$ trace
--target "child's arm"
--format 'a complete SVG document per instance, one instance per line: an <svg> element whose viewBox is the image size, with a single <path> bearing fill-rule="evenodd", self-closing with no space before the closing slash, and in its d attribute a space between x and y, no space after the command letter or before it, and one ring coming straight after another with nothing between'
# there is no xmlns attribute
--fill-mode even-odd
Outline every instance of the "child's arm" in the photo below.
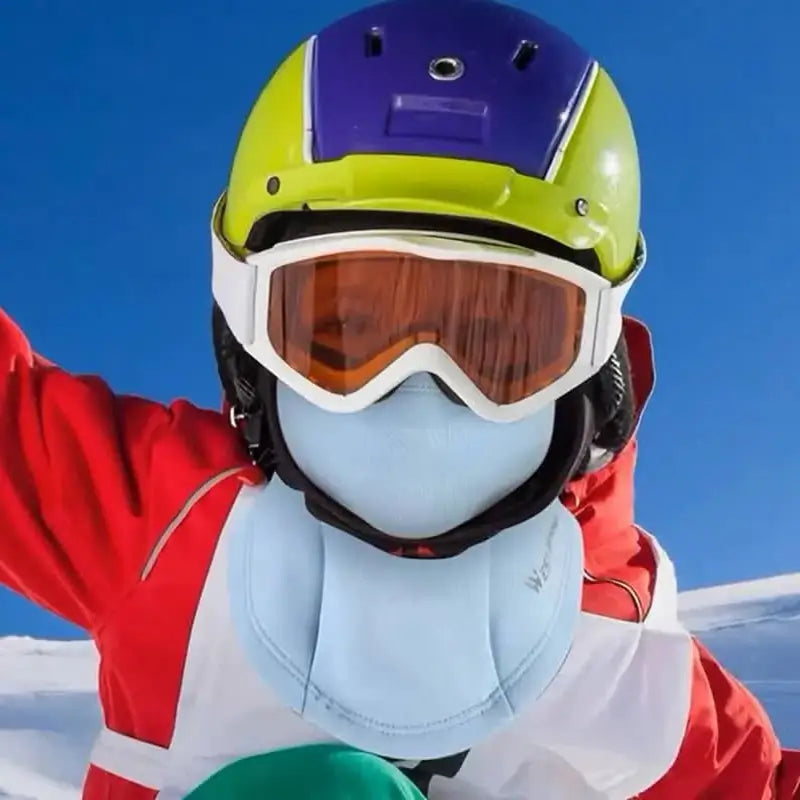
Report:
<svg viewBox="0 0 800 800"><path fill-rule="evenodd" d="M671 769L651 788L639 796L639 800L800 800L800 752L783 750L762 706L737 679L727 672L697 640L693 641L692 661L686 667L692 670L691 704L683 740ZM621 580L630 588L628 592L614 591L613 583L594 582L584 586L584 610L633 622L638 621L637 609L650 607L657 561L647 541L653 541L633 523L633 481L636 446L634 441L612 463L572 484L565 500L581 522L586 548L587 570L597 576ZM677 587L672 588L676 595L669 600L678 621ZM660 721L655 719L649 723L657 730ZM635 606L631 602L631 593L639 599Z"/></svg>
<svg viewBox="0 0 800 800"><path fill-rule="evenodd" d="M728 673L699 642L695 641L694 646L691 708L685 736L676 760L668 773L654 786L640 796L640 800L674 800L679 797L688 800L797 800L800 796L800 752L782 750L768 718L761 706L745 687Z"/></svg>
<svg viewBox="0 0 800 800"><path fill-rule="evenodd" d="M87 630L95 630L123 593L136 581L159 532L169 524L170 516L208 475L242 460L237 441L219 415L202 411L182 401L167 407L135 397L117 396L97 377L74 377L36 355L12 320L0 310L0 582Z"/></svg>

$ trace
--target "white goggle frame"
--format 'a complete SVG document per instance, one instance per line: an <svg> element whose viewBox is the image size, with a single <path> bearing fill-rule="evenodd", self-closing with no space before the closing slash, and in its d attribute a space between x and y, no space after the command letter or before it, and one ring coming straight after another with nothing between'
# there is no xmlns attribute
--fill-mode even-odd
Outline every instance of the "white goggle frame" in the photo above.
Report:
<svg viewBox="0 0 800 800"><path fill-rule="evenodd" d="M350 413L366 409L415 373L429 373L438 377L477 415L492 422L513 422L539 411L593 376L612 355L622 330L622 303L643 265L643 257L629 276L617 285L581 266L543 253L526 251L483 240L467 240L420 232L350 232L330 234L289 241L241 259L228 248L214 227L212 231L213 294L232 332L247 353L293 390L320 408L331 412ZM346 396L330 392L296 372L279 356L268 338L270 276L279 268L310 259L354 251L383 251L413 255L429 259L474 261L532 269L574 283L586 293L581 340L575 360L565 374L532 395L514 403L502 405L488 399L442 347L425 342L411 347L364 386Z"/></svg>

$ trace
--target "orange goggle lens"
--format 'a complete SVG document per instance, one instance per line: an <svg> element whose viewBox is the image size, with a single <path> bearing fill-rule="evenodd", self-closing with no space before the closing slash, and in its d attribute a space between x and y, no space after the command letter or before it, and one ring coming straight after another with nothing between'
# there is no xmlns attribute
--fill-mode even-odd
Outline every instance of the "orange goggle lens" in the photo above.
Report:
<svg viewBox="0 0 800 800"><path fill-rule="evenodd" d="M534 394L566 373L578 355L584 319L585 295L580 287L552 275L527 268L474 261L429 259L416 255L382 252L350 252L319 257L279 267L270 278L268 336L277 354L298 373L332 393L345 396L363 387L405 352L421 342L441 346L487 398L498 404L512 404Z"/></svg>

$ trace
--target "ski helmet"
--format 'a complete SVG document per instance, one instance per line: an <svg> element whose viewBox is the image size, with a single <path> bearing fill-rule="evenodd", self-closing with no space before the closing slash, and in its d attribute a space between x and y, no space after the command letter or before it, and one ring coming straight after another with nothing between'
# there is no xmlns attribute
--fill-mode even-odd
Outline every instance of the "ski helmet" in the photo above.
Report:
<svg viewBox="0 0 800 800"><path fill-rule="evenodd" d="M563 33L528 12L490 0L390 0L344 17L302 43L280 64L254 104L239 139L227 188L213 210L212 226L215 353L232 420L240 428L254 459L306 494L309 507L319 517L389 550L392 543L311 485L294 464L282 438L275 408L275 382L278 378L330 410L353 411L380 400L414 370L430 372L448 396L497 421L517 418L548 399L557 400L557 423L551 451L534 477L512 495L428 550L447 556L539 512L587 462L590 445L613 454L625 445L634 427L630 373L622 330L622 301L646 259L639 227L640 193L637 148L628 112L610 77L590 55ZM339 319L334 335L322 336L321 295L331 296L328 307L357 302L356 293L369 295L358 311L389 320L361 339ZM493 301L493 315L477 335L469 316ZM349 283L360 287L344 298ZM344 352L346 341L360 353Z"/></svg>

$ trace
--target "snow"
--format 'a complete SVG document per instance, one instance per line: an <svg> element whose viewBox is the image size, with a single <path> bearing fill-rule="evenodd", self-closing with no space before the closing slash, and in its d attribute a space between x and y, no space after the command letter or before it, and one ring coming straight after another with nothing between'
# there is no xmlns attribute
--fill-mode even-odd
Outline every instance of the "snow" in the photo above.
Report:
<svg viewBox="0 0 800 800"><path fill-rule="evenodd" d="M13 637L0 640L0 800L80 800L80 787L94 736L101 721L95 690L97 655L90 642L49 642ZM680 605L683 620L710 648L763 702L784 745L800 747L800 573L682 593Z"/></svg>
<svg viewBox="0 0 800 800"><path fill-rule="evenodd" d="M88 757L100 720L100 712L96 694L97 655L90 642L51 642L12 637L0 640L0 797L9 800L78 800Z"/></svg>
<svg viewBox="0 0 800 800"><path fill-rule="evenodd" d="M784 746L800 748L800 573L688 592L681 594L680 605L683 621L706 645L726 668L737 676L759 699L765 707Z"/></svg>

